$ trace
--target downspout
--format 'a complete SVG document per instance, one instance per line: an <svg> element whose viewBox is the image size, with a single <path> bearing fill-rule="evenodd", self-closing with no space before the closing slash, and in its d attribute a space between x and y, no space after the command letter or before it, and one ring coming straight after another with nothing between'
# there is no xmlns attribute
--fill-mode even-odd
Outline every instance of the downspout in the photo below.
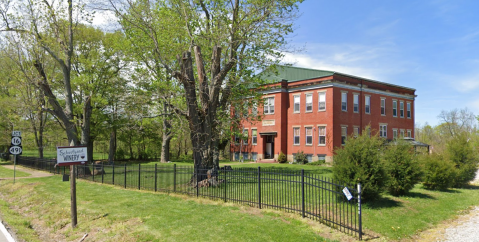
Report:
<svg viewBox="0 0 479 242"><path fill-rule="evenodd" d="M360 129L358 133L359 136L362 132L363 128L362 122L363 124L363 110L364 109L360 108L364 106L362 105L361 104L359 109L360 115ZM361 78L360 91L360 98L359 103L361 103L364 98L365 100L365 97L363 97L363 81Z"/></svg>

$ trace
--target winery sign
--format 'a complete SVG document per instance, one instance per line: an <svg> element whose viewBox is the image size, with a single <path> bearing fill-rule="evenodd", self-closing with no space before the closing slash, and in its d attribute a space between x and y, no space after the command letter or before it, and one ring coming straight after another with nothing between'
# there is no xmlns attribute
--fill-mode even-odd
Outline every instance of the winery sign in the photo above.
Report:
<svg viewBox="0 0 479 242"><path fill-rule="evenodd" d="M88 158L87 153L87 147L85 146L70 146L66 147L57 147L57 165L60 166L66 166L73 165L84 164L86 163Z"/></svg>

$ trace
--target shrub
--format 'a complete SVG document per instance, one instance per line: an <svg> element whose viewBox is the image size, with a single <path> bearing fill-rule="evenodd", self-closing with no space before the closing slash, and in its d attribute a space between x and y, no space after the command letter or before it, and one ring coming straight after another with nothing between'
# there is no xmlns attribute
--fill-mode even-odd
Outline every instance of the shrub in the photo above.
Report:
<svg viewBox="0 0 479 242"><path fill-rule="evenodd" d="M425 188L432 189L445 189L449 188L453 185L455 176L455 170L454 163L447 159L441 154L433 154L429 155L424 153L420 158L424 173L422 181Z"/></svg>
<svg viewBox="0 0 479 242"><path fill-rule="evenodd" d="M285 154L281 151L280 152L278 158L278 162L281 163L285 163L287 162L287 158Z"/></svg>
<svg viewBox="0 0 479 242"><path fill-rule="evenodd" d="M405 194L413 188L420 180L422 171L411 146L403 140L398 140L395 145L391 143L385 150L383 155L387 176L388 177L386 186L390 194L396 196Z"/></svg>
<svg viewBox="0 0 479 242"><path fill-rule="evenodd" d="M297 152L295 157L296 159L296 163L305 164L309 163L308 162L306 154L305 155L303 151L298 151L298 154Z"/></svg>
<svg viewBox="0 0 479 242"><path fill-rule="evenodd" d="M325 164L325 161L323 160L319 160L317 161L308 163L305 165L313 165L311 166L317 165L317 166Z"/></svg>
<svg viewBox="0 0 479 242"><path fill-rule="evenodd" d="M380 150L382 146L382 140L376 136L369 137L368 132L364 131L356 138L349 137L344 147L336 149L333 161L333 174L335 179L348 184L353 184L362 183L362 196L365 201L370 201L380 197L380 194L384 188L386 176L384 170L380 157Z"/></svg>
<svg viewBox="0 0 479 242"><path fill-rule="evenodd" d="M450 160L454 163L456 170L456 176L454 180L453 186L458 187L462 187L466 185L475 178L475 174L477 170L478 159L476 153L472 144L467 137L468 136L464 133L458 134L449 141L447 145L447 153Z"/></svg>

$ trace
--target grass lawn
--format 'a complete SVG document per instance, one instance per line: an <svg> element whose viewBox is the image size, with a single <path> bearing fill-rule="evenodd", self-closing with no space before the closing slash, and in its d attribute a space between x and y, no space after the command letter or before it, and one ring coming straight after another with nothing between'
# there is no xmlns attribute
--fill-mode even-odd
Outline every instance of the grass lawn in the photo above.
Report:
<svg viewBox="0 0 479 242"><path fill-rule="evenodd" d="M247 207L243 207L203 200L128 190L106 185L96 184L80 180L77 186L78 208L78 228L72 229L70 225L70 205L69 182L61 182L60 176L19 180L15 185L8 181L0 181L0 212L5 221L16 229L21 238L27 241L56 241L60 240L77 241L88 232L88 240L103 241L326 241L318 233L318 228L310 225L308 220L301 219L296 216L281 216L276 212L269 210L260 210Z"/></svg>
<svg viewBox="0 0 479 242"><path fill-rule="evenodd" d="M6 168L5 168L0 165L0 178L13 178L14 176L14 170ZM27 177L31 175L31 174L23 172L16 170L15 175L17 177Z"/></svg>

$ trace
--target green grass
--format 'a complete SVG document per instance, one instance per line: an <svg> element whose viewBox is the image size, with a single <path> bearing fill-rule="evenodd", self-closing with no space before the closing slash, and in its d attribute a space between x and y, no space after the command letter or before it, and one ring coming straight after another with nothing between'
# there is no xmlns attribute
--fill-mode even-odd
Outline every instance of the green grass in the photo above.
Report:
<svg viewBox="0 0 479 242"><path fill-rule="evenodd" d="M4 167L0 165L0 178L9 178L14 177L14 170L12 169L4 168ZM24 172L16 170L15 172L15 176L18 177L27 177L31 175L31 174Z"/></svg>
<svg viewBox="0 0 479 242"><path fill-rule="evenodd" d="M80 180L77 186L78 208L78 227L72 230L70 226L69 195L69 183L60 181L59 175L51 177L23 180L14 185L8 182L0 182L0 210L6 221L16 229L21 237L28 241L40 241L40 238L35 238L37 232L33 230L32 222L39 221L45 228L51 236L56 235L59 240L77 241L87 232L90 240L105 241L261 241L325 241L306 221L295 217L281 216L274 212L227 205L216 205L211 202L152 193L126 190L115 187L91 183ZM23 215L18 213L11 208L15 205L22 208Z"/></svg>

